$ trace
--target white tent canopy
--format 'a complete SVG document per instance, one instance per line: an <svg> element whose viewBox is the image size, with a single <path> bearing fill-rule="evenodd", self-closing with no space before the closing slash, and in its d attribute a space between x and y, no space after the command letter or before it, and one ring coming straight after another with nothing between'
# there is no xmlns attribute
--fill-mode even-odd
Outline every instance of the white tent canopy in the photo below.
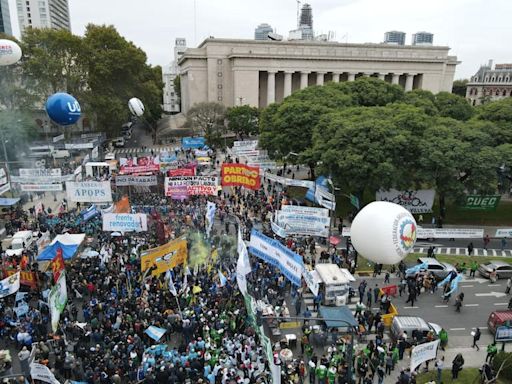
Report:
<svg viewBox="0 0 512 384"><path fill-rule="evenodd" d="M56 236L49 245L52 245L58 241L62 244L67 245L81 245L85 239L86 234L74 234L64 233L66 234L61 234Z"/></svg>

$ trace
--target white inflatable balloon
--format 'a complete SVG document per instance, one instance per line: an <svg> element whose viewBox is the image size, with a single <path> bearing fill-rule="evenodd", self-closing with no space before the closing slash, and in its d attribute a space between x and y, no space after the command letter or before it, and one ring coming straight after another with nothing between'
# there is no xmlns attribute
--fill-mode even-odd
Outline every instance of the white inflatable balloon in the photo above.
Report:
<svg viewBox="0 0 512 384"><path fill-rule="evenodd" d="M143 115L145 109L143 103L137 98L131 98L128 103L129 108L131 113L134 115L139 116L139 117Z"/></svg>
<svg viewBox="0 0 512 384"><path fill-rule="evenodd" d="M0 66L5 66L14 64L18 62L22 57L22 53L21 49L17 43L11 40L4 39L0 39Z"/></svg>
<svg viewBox="0 0 512 384"><path fill-rule="evenodd" d="M363 257L376 263L389 264L394 264L398 263L408 255L413 249L416 239L417 229L417 225L414 218L411 213L401 206L393 203L387 202L377 201L369 204L362 209L354 219L350 230L350 234L353 246Z"/></svg>

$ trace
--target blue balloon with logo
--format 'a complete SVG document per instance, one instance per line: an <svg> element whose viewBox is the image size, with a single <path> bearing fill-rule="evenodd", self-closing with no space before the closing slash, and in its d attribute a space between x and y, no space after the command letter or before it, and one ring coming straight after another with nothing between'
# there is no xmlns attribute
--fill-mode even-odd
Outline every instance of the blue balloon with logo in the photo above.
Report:
<svg viewBox="0 0 512 384"><path fill-rule="evenodd" d="M81 113L81 107L77 100L72 96L66 93L60 92L61 93L56 93L49 97L46 103L46 111L51 120L57 124L65 126L73 124L79 120Z"/></svg>

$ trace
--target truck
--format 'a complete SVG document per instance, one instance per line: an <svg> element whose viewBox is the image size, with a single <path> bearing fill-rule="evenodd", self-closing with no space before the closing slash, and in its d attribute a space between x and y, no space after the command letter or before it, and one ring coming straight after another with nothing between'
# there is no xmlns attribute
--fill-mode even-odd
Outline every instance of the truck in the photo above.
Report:
<svg viewBox="0 0 512 384"><path fill-rule="evenodd" d="M338 265L330 263L318 263L315 268L315 278L318 278L319 286L319 291L322 295L323 299L323 305L330 305L339 306L347 304L350 290L350 283L356 280L347 269L341 268Z"/></svg>
<svg viewBox="0 0 512 384"><path fill-rule="evenodd" d="M31 245L34 240L32 231L18 231L13 235L9 249L6 250L6 254L9 256L20 256L23 252L25 250Z"/></svg>

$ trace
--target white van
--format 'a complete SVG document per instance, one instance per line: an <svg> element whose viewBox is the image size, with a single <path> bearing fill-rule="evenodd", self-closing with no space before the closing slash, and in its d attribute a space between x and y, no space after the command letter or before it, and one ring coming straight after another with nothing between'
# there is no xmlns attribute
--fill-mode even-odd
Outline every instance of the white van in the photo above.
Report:
<svg viewBox="0 0 512 384"><path fill-rule="evenodd" d="M52 153L52 157L55 159L60 159L69 158L70 156L70 152L67 150L54 150Z"/></svg>
<svg viewBox="0 0 512 384"><path fill-rule="evenodd" d="M26 248L27 248L31 245L34 239L32 231L19 231L13 235L10 246L10 249L5 250L8 256L20 256Z"/></svg>
<svg viewBox="0 0 512 384"><path fill-rule="evenodd" d="M339 268L338 265L329 263L318 263L315 268L316 276L318 276L319 282L319 292L321 292L323 297L323 305L332 305L339 306L347 304L351 282L356 280L348 270Z"/></svg>

